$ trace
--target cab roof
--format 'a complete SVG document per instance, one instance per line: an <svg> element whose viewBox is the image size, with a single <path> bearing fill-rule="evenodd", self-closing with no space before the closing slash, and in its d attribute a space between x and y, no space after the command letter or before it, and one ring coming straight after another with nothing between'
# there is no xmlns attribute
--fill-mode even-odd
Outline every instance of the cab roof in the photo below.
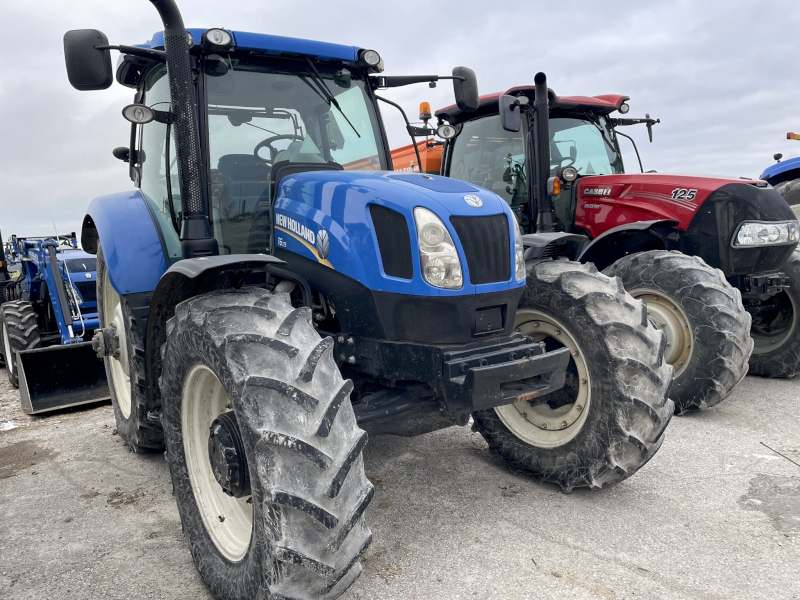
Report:
<svg viewBox="0 0 800 600"><path fill-rule="evenodd" d="M527 96L532 103L535 98L535 86L517 86L505 91L481 96L478 110L471 113L463 111L454 105L437 110L434 115L454 125L474 118L497 112L499 99L501 95L522 96ZM551 110L557 109L570 110L587 110L601 114L608 114L618 109L623 102L629 100L628 96L612 94L593 96L557 96L553 90L548 88L549 103Z"/></svg>
<svg viewBox="0 0 800 600"><path fill-rule="evenodd" d="M227 30L233 35L235 49L258 51L274 55L286 54L305 55L316 58L349 61L356 61L361 48L319 41L257 33ZM151 49L160 49L164 47L164 31L157 31L151 39L139 47ZM195 44L199 44L205 29L192 28L187 30L191 33Z"/></svg>

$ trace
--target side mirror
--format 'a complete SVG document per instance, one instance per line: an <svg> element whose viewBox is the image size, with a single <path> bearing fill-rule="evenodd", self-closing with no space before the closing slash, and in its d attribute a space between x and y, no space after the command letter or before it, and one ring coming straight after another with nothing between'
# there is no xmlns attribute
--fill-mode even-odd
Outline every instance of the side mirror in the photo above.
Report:
<svg viewBox="0 0 800 600"><path fill-rule="evenodd" d="M459 109L466 112L473 112L477 110L480 105L477 79L473 70L466 67L455 67L452 71L454 92L456 103Z"/></svg>
<svg viewBox="0 0 800 600"><path fill-rule="evenodd" d="M505 131L514 132L519 132L521 127L521 116L519 102L515 97L508 95L502 95L499 99L499 111L501 126Z"/></svg>
<svg viewBox="0 0 800 600"><path fill-rule="evenodd" d="M99 49L95 46L108 46L108 40L105 34L97 30L69 30L64 36L64 54L68 77L72 86L80 91L104 90L111 86L114 77L109 49Z"/></svg>

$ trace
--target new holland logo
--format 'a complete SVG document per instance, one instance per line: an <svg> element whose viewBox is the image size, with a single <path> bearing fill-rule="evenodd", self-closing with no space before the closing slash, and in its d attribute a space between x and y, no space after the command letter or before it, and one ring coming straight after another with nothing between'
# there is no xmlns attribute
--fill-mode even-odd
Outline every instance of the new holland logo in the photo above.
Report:
<svg viewBox="0 0 800 600"><path fill-rule="evenodd" d="M328 257L330 249L329 242L329 237L327 231L323 230L319 230L316 236L316 247L321 259L324 260Z"/></svg>
<svg viewBox="0 0 800 600"><path fill-rule="evenodd" d="M474 208L478 208L482 207L482 201L480 197L473 195L465 195L464 198L465 202L470 206Z"/></svg>
<svg viewBox="0 0 800 600"><path fill-rule="evenodd" d="M304 239L311 244L315 244L316 237L313 231L290 217L284 214L276 213L275 216L275 222L276 226L281 227L289 231L294 233Z"/></svg>
<svg viewBox="0 0 800 600"><path fill-rule="evenodd" d="M611 193L611 188L607 187L605 188L587 188L582 192L586 196L609 196Z"/></svg>

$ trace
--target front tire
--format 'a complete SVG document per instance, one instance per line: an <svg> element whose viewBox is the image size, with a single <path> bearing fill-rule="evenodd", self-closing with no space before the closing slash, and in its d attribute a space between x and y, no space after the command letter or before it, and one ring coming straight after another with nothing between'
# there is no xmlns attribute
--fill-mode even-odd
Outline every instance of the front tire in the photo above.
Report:
<svg viewBox="0 0 800 600"><path fill-rule="evenodd" d="M626 293L619 282L598 272L594 266L565 261L550 261L537 264L529 269L526 289L518 309L515 323L517 330L545 344L549 351L566 345L572 353L564 388L547 396L547 403L535 405L526 402L475 412L473 416L476 429L483 435L492 451L498 453L512 469L528 474L540 481L558 484L565 492L577 487L599 488L616 483L632 475L654 455L663 441L663 433L673 413L673 403L666 397L672 377L672 368L663 362L663 335L648 324L643 303L637 302Z"/></svg>
<svg viewBox="0 0 800 600"><path fill-rule="evenodd" d="M148 452L164 450L163 433L160 421L156 418L148 418L148 408L145 395L145 356L141 333L130 306L114 289L110 282L102 248L97 251L97 297L100 328L115 327L119 339L120 351L117 356L107 356L103 359L114 412L117 431L123 441L135 452Z"/></svg>
<svg viewBox="0 0 800 600"><path fill-rule="evenodd" d="M5 358L5 365L9 381L15 388L19 387L18 365L16 359L16 353L20 351L29 350L41 347L41 342L36 313L31 303L24 301L11 301L0 305L0 315L2 319L2 332L3 354Z"/></svg>
<svg viewBox="0 0 800 600"><path fill-rule="evenodd" d="M259 288L213 292L181 303L167 325L161 385L167 456L178 508L195 565L214 596L221 599L259 598L332 599L344 592L361 574L359 559L372 539L363 517L374 491L364 473L361 451L368 437L357 425L349 398L353 383L343 380L331 356L332 340L322 339L311 324L309 308L293 309L286 294L274 294ZM225 493L209 464L209 427L223 415L238 422L252 495L234 498Z"/></svg>
<svg viewBox="0 0 800 600"><path fill-rule="evenodd" d="M782 268L789 280L789 287L759 306L759 315L754 319L751 334L755 342L755 348L750 360L750 374L773 378L793 378L800 370L800 250L795 250Z"/></svg>
<svg viewBox="0 0 800 600"><path fill-rule="evenodd" d="M740 292L729 284L722 272L709 266L699 257L686 255L679 252L658 250L633 254L620 259L603 272L621 279L625 288L633 297L647 302L649 320L667 336L666 360L676 371L670 395L678 413L707 409L724 400L747 374L749 358L753 350L753 341L750 336L751 317L744 309Z"/></svg>

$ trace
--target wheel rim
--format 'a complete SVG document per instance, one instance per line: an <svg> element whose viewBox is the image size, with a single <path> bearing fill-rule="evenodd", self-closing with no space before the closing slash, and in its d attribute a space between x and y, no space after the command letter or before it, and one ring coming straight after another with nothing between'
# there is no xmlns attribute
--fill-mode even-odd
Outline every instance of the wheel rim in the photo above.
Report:
<svg viewBox="0 0 800 600"><path fill-rule="evenodd" d="M567 347L572 354L568 370L568 381L563 390L563 395L568 400L556 408L547 403L530 406L530 402L521 402L494 408L500 419L512 433L525 442L537 447L553 448L565 444L571 440L581 431L590 410L591 400L591 380L583 352L568 328L553 318L533 310L523 309L517 312L515 324L516 330L538 342L545 342L549 351L558 347Z"/></svg>
<svg viewBox="0 0 800 600"><path fill-rule="evenodd" d="M693 335L687 316L681 307L661 292L647 289L639 289L629 292L633 297L644 301L646 305L648 318L654 328L664 332L667 340L664 355L664 361L673 367L677 379L689 366L694 348Z"/></svg>
<svg viewBox="0 0 800 600"><path fill-rule="evenodd" d="M110 368L112 381L117 403L122 414L126 419L130 417L131 411L131 385L127 353L126 330L122 313L122 308L119 296L111 285L106 270L103 275L102 289L103 305L102 319L101 327L114 326L119 339L120 353L119 359L113 356L108 356L108 363Z"/></svg>
<svg viewBox="0 0 800 600"><path fill-rule="evenodd" d="M188 372L183 385L181 415L184 454L195 501L207 531L218 550L229 560L236 562L243 558L249 546L252 532L252 505L248 502L250 497L236 499L225 494L214 476L208 454L208 441L211 424L218 415L226 411L230 405L228 395L216 375L206 365L196 364Z"/></svg>
<svg viewBox="0 0 800 600"><path fill-rule="evenodd" d="M785 344L788 340L792 338L797 327L797 305L791 295L785 292L781 292L776 299L781 300L780 296L785 295L787 302L781 303L791 310L791 314L788 325L773 332L766 332L754 322L751 331L751 336L754 342L753 354L757 355L764 354L775 351Z"/></svg>
<svg viewBox="0 0 800 600"><path fill-rule="evenodd" d="M7 326L4 320L2 325L3 329L4 354L6 365L9 371L9 372L13 373L15 369L15 363L10 346L7 327Z"/></svg>

